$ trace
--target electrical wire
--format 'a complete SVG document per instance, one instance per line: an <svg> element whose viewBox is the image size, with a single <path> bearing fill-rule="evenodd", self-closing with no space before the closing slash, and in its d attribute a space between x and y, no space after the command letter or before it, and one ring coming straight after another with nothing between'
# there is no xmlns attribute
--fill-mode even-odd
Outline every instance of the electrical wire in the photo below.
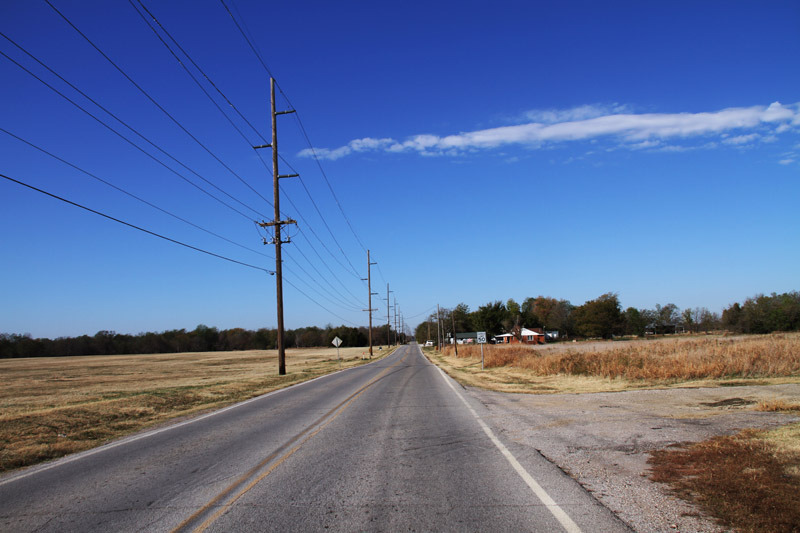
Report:
<svg viewBox="0 0 800 533"><path fill-rule="evenodd" d="M128 1L148 26L200 89L234 128L250 147L254 145L220 107L178 56L159 34L155 28L138 9L132 0ZM197 64L186 51L166 29L150 10L143 4L141 0L137 0L138 3L168 37L223 98L263 141L265 138L238 110L235 106L221 91L205 72ZM361 279L356 269L349 260L328 224L302 178L300 178L301 182L315 209L345 258L353 270L357 279ZM339 261L314 231L310 224L306 221L292 201L290 196L283 191L287 199L298 212L297 216L308 226L320 242L335 260ZM295 174L299 174L283 156L278 156ZM266 162L261 158L262 162L266 167Z"/></svg>
<svg viewBox="0 0 800 533"><path fill-rule="evenodd" d="M227 203L193 182L145 150L89 111L12 58L0 50L1 55L77 108L138 150L177 176L213 199L249 220L251 217ZM4 37L38 63L95 105L159 151L196 176L219 191L256 214L266 218L266 216L231 195L206 178L183 163L150 140L138 131L87 95L4 34L0 31L0 36Z"/></svg>
<svg viewBox="0 0 800 533"><path fill-rule="evenodd" d="M241 248L274 260L274 257L268 255L243 245L196 224L154 204L100 177L56 155L33 143L14 134L0 126L0 131L37 150L76 170L120 192L163 213L204 232Z"/></svg>
<svg viewBox="0 0 800 533"><path fill-rule="evenodd" d="M138 3L160 28L203 76L206 80L238 115L256 134L263 142L266 142L266 138L238 109L231 101L192 58L188 53L166 29L150 10L143 4L141 0L136 0ZM156 35L188 73L188 69L172 50L167 43L163 41L158 33L146 19L138 10L132 0L128 0L131 4L148 24ZM243 133L237 128L241 135L247 140ZM252 144L248 139L248 143ZM201 88L203 87L198 83Z"/></svg>
<svg viewBox="0 0 800 533"><path fill-rule="evenodd" d="M60 16L120 73L152 103L176 125L222 166L242 183L249 188L261 196L248 182L226 164L202 142L190 132L162 106L146 91L138 84L120 67L78 28L48 0L43 0Z"/></svg>
<svg viewBox="0 0 800 533"><path fill-rule="evenodd" d="M262 271L273 276L274 272L261 267L240 261L196 247L135 225L95 210L51 193L6 175L0 173L0 177L42 194L108 219L164 240L223 260Z"/></svg>
<svg viewBox="0 0 800 533"><path fill-rule="evenodd" d="M348 323L356 327L361 327L355 323L340 316L327 308L315 300L303 291L288 279L284 275L283 280L313 303L327 312L343 321Z"/></svg>
<svg viewBox="0 0 800 533"><path fill-rule="evenodd" d="M295 111L294 115L301 131L306 140L323 177L338 207L348 226L364 252L368 251L356 233L339 200L335 193L329 180L314 149L307 132L300 119L296 109L278 83L275 84L289 106L291 110ZM224 0L219 0L233 21L236 27L264 69L271 78L275 78L251 39L247 35L228 7ZM347 260L352 266L348 258L337 241L336 242L340 249ZM303 182L303 185L308 193L307 188ZM316 205L312 198L312 204ZM320 217L324 220L320 212ZM327 228L327 222L325 224Z"/></svg>

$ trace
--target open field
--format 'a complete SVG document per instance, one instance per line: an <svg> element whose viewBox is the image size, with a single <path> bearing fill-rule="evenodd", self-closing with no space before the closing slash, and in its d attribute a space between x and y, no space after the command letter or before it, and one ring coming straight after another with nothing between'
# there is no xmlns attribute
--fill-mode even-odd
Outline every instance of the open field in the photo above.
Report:
<svg viewBox="0 0 800 533"><path fill-rule="evenodd" d="M287 375L279 376L277 372L277 350L140 355L7 359L0 360L0 472L33 464L90 448L110 440L171 419L217 408L340 369L335 348L286 350ZM341 348L342 368L365 364L366 348ZM391 352L374 348L374 359Z"/></svg>
<svg viewBox="0 0 800 533"><path fill-rule="evenodd" d="M515 345L505 346L484 345L485 370L481 370L480 346L458 346L458 358L454 354L453 346L447 346L442 353L428 349L424 351L446 371L464 384L504 392L549 393L562 392L607 392L656 387L732 386L739 384L772 384L800 382L800 333L781 333L768 335L738 336L692 336L646 340L570 343L536 346Z"/></svg>

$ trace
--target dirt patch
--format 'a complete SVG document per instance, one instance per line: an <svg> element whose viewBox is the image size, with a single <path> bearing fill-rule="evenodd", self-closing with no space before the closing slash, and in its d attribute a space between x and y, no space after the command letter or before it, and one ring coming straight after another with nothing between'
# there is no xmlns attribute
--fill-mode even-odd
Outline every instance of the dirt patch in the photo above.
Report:
<svg viewBox="0 0 800 533"><path fill-rule="evenodd" d="M684 499L695 502L705 511L718 518L723 525L745 532L759 533L792 532L800 530L800 476L793 473L791 467L800 461L800 453L783 453L759 432L748 430L735 435L719 437L691 445L654 452L650 460L652 471L651 479L669 485L673 491Z"/></svg>
<svg viewBox="0 0 800 533"><path fill-rule="evenodd" d="M701 404L708 407L729 408L742 407L755 404L757 402L753 400L749 400L736 397L738 398L729 398L713 402L705 402Z"/></svg>
<svg viewBox="0 0 800 533"><path fill-rule="evenodd" d="M709 532L726 530L711 520L703 509L680 498L665 485L649 480L651 466L647 463L651 453L686 443L696 443L717 437L735 435L746 428L769 429L800 421L797 413L758 411L758 405L768 403L796 404L800 399L800 384L741 386L733 390L726 388L704 388L632 391L613 393L536 395L493 392L470 387L467 392L485 404L490 414L488 422L513 443L537 450L572 476L636 531L684 531Z"/></svg>

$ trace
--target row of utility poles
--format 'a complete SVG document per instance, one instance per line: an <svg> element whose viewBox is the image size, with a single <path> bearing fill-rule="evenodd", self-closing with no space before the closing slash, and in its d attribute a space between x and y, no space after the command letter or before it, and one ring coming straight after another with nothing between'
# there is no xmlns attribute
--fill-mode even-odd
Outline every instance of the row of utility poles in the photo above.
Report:
<svg viewBox="0 0 800 533"><path fill-rule="evenodd" d="M274 274L276 279L277 318L277 342L279 375L286 375L284 332L282 269L282 260L281 245L289 243L290 239L282 240L281 229L285 225L296 224L295 220L289 218L281 220L280 210L279 179L297 177L298 174L279 175L278 154L277 123L277 116L296 112L295 110L277 111L275 97L275 79L270 77L270 98L272 135L271 143L252 147L256 149L271 148L272 154L274 206L274 219L270 221L263 221L257 225L263 228L272 227L274 231L272 240L264 239L264 244L271 244L275 246L276 266ZM370 261L370 251L367 249L367 278L362 279L368 283L368 309L363 310L369 312L369 357L373 356L372 321L372 313L378 309L372 309L372 296L379 294L371 290L371 266L378 263ZM391 325L389 313L389 296L390 290L387 282L387 350ZM398 341L398 332L397 302L395 297L394 303L395 319L395 345ZM405 327L401 315L400 322Z"/></svg>

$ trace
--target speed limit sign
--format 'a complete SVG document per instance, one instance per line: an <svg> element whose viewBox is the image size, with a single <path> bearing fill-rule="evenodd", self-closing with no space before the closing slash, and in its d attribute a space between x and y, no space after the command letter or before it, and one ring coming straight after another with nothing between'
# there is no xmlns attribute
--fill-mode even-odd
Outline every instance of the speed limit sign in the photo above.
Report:
<svg viewBox="0 0 800 533"><path fill-rule="evenodd" d="M477 332L477 343L482 344L486 343L486 332Z"/></svg>

